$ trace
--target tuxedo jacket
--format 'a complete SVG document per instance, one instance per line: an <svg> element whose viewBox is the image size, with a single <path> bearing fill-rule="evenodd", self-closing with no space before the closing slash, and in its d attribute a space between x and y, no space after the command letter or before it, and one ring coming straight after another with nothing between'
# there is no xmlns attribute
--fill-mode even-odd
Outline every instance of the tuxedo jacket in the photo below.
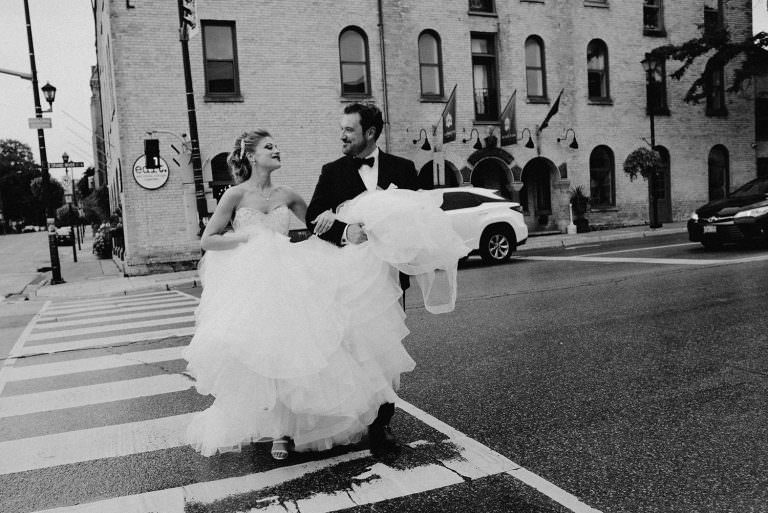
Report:
<svg viewBox="0 0 768 513"><path fill-rule="evenodd" d="M366 190L364 183L351 157L345 156L323 166L320 177L311 200L308 206L306 216L306 225L309 230L314 230L313 220L320 214L329 209L335 212L341 203L354 198ZM377 186L382 189L388 189L392 183L400 189L418 190L419 186L415 167L412 161L386 153L380 150L379 154ZM319 237L325 240L340 245L343 233L347 225L341 221L335 220L331 229Z"/></svg>

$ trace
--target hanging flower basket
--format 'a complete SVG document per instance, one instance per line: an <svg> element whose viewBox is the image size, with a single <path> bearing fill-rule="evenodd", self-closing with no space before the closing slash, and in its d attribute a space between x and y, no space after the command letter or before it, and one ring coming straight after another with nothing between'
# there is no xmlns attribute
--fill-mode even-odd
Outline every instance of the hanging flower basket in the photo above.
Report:
<svg viewBox="0 0 768 513"><path fill-rule="evenodd" d="M631 182L639 175L646 179L656 170L660 169L663 164L660 154L657 151L642 147L633 151L629 154L624 162L623 167L624 171L628 174Z"/></svg>

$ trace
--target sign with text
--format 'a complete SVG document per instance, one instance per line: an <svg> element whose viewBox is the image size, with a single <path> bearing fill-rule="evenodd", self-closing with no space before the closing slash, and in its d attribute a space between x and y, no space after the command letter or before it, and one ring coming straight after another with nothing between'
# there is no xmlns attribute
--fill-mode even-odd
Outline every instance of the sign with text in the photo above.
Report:
<svg viewBox="0 0 768 513"><path fill-rule="evenodd" d="M133 176L137 184L146 189L151 190L158 189L165 185L169 177L169 167L165 160L160 157L160 164L158 168L146 168L146 155L142 155L133 163Z"/></svg>
<svg viewBox="0 0 768 513"><path fill-rule="evenodd" d="M51 118L47 118L43 117L39 118L35 117L33 118L28 118L28 125L30 129L48 129L52 128L52 122Z"/></svg>
<svg viewBox="0 0 768 513"><path fill-rule="evenodd" d="M48 162L48 168L65 168L84 167L84 162Z"/></svg>

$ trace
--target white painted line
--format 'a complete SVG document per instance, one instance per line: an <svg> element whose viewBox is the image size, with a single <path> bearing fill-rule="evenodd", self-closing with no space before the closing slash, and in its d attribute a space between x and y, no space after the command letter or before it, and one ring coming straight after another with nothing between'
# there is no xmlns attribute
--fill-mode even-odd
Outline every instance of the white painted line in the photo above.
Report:
<svg viewBox="0 0 768 513"><path fill-rule="evenodd" d="M6 382L45 378L78 373L111 369L142 364L150 364L181 359L184 346L173 347L151 350L108 355L35 365L11 367L7 369Z"/></svg>
<svg viewBox="0 0 768 513"><path fill-rule="evenodd" d="M8 441L0 442L0 475L26 471L107 458L112 458L182 446L186 445L185 436L186 429L194 413L156 419L80 430Z"/></svg>
<svg viewBox="0 0 768 513"><path fill-rule="evenodd" d="M506 472L510 475L530 486L551 499L567 508L575 513L599 513L599 511L587 505L571 494L527 470L498 453L488 448L422 410L404 401L396 403L398 407L422 422L447 435L451 441L467 447L472 448L480 454L485 453L491 460L505 462L510 467Z"/></svg>
<svg viewBox="0 0 768 513"><path fill-rule="evenodd" d="M52 325L57 322L65 320L73 320L81 318L97 318L104 315L110 315L113 313L129 313L143 311L163 311L162 308L171 308L184 306L193 307L197 307L197 302L193 302L189 299L185 298L176 298L172 300L166 300L162 302L154 304L143 304L135 306L122 307L113 309L95 311L91 309L72 313L43 316L38 320L38 325L41 327Z"/></svg>
<svg viewBox="0 0 768 513"><path fill-rule="evenodd" d="M129 307L138 306L148 306L161 305L171 303L178 302L184 299L177 296L167 297L167 298L136 301L127 302L123 304L104 304L89 306L74 307L55 311L51 310L44 312L43 319L59 317L71 314L81 313L114 312L119 312Z"/></svg>
<svg viewBox="0 0 768 513"><path fill-rule="evenodd" d="M768 260L768 255L763 256L734 259L723 259L719 260L711 259L650 258L623 258L601 257L575 256L556 257L548 256L516 256L512 258L522 260L559 261L589 262L602 263L630 263L653 264L676 265L692 265L696 266L711 265L723 265L744 263Z"/></svg>
<svg viewBox="0 0 768 513"><path fill-rule="evenodd" d="M686 243L681 243L664 245L645 247L629 249L617 250L584 254L579 256L594 256L612 254L624 253L631 252L652 250L686 246L699 245L699 243L691 242ZM583 247L590 247L588 246L580 246ZM578 249L579 247L574 248Z"/></svg>
<svg viewBox="0 0 768 513"><path fill-rule="evenodd" d="M94 326L86 328L75 328L63 329L52 332L37 333L33 333L28 336L27 342L61 339L65 337L69 337L122 331L141 328L152 328L185 322L194 322L194 315L184 315L168 318L163 318L154 320L138 321L100 326Z"/></svg>
<svg viewBox="0 0 768 513"><path fill-rule="evenodd" d="M0 394L2 394L4 388L7 380L7 374L12 370L15 363L19 354L34 326L39 313L38 312L30 321L24 329L15 343L12 347L7 357L0 366ZM46 300L41 309L45 309L50 302Z"/></svg>
<svg viewBox="0 0 768 513"><path fill-rule="evenodd" d="M170 329L141 332L100 338L90 338L84 340L36 345L22 348L21 354L14 354L14 357L53 353L91 348L96 348L115 345L126 344L134 342L172 337L186 336L194 334L194 326L189 326Z"/></svg>
<svg viewBox="0 0 768 513"><path fill-rule="evenodd" d="M117 315L103 316L90 316L86 318L58 321L45 324L38 323L35 330L47 330L60 329L65 327L80 326L90 324L97 322L102 323L102 329L106 328L105 324L134 319L148 318L164 316L168 317L180 314L189 314L193 316L196 308L195 304L182 308L173 308L165 310L161 310L155 309L147 312L129 313Z"/></svg>
<svg viewBox="0 0 768 513"><path fill-rule="evenodd" d="M52 311L61 309L76 308L87 306L98 306L107 304L116 305L134 302L140 300L146 300L170 298L176 295L170 292L163 291L161 292L145 293L127 296L122 296L102 297L90 299L80 299L65 301L52 302L47 308Z"/></svg>
<svg viewBox="0 0 768 513"><path fill-rule="evenodd" d="M195 483L187 486L125 496L88 503L39 511L36 513L146 513L151 512L174 513L183 513L186 501L209 502L231 495L267 488L348 461L364 458L370 454L368 450L354 452L322 460L308 462L302 464L276 468L265 472L207 482Z"/></svg>
<svg viewBox="0 0 768 513"><path fill-rule="evenodd" d="M183 391L193 387L192 379L180 374L162 374L154 376L134 379L52 390L41 392L0 397L0 418L72 408Z"/></svg>

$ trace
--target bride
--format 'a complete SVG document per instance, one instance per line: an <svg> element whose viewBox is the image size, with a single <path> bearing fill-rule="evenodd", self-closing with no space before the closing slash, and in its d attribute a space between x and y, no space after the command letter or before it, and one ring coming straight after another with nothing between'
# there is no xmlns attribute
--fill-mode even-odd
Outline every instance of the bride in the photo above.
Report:
<svg viewBox="0 0 768 513"><path fill-rule="evenodd" d="M271 456L279 461L288 458L289 443L295 451L322 450L359 441L377 415L380 404L397 401L400 374L416 367L401 341L409 333L399 301L401 294L396 271L425 273L431 277L418 283L433 283L435 271L452 267L453 290L448 302L455 302L455 263L466 249L449 227L435 227L437 207L431 199L412 191L378 191L349 212L363 219L377 211L370 224L380 226L380 242L340 248L314 237L294 245L287 236L291 213L303 221L307 207L303 199L288 187L273 184L271 174L281 167L280 153L269 132L259 129L238 136L228 161L237 185L226 190L203 234L200 245L206 252L199 268L204 289L196 315L195 335L183 354L199 393L216 397L209 408L195 415L187 430L187 441L204 456L237 449L256 441L272 441ZM429 233L448 237L414 253L412 245L399 252L395 246L405 243L387 236L387 216L380 213L396 204L390 222L413 224L413 214L428 212ZM414 264L415 253L429 261Z"/></svg>

